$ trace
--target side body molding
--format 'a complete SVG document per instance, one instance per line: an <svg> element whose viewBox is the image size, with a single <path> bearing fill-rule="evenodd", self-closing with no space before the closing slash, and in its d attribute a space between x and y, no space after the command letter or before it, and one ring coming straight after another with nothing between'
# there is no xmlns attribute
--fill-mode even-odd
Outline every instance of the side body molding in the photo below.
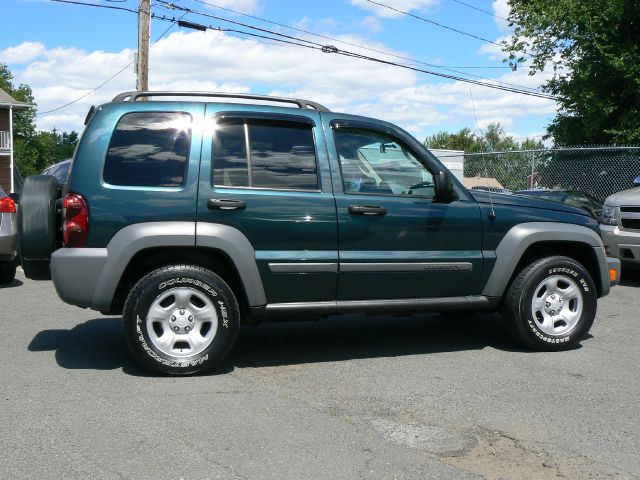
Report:
<svg viewBox="0 0 640 480"><path fill-rule="evenodd" d="M243 285L247 298L250 307L261 306L267 303L266 296L261 278L257 267L255 251L251 243L241 231L228 225L204 222L196 222L196 246L200 247L217 249L223 252L228 256L235 266Z"/></svg>
<svg viewBox="0 0 640 480"><path fill-rule="evenodd" d="M535 243L550 241L560 241L586 244L592 247L598 260L599 276L593 279L600 287L602 296L606 295L610 290L607 265L601 238L597 233L586 227L574 224L547 222L531 222L516 225L507 232L496 249L496 263L481 295L488 296L500 296L504 295L506 287L517 265L526 249Z"/></svg>

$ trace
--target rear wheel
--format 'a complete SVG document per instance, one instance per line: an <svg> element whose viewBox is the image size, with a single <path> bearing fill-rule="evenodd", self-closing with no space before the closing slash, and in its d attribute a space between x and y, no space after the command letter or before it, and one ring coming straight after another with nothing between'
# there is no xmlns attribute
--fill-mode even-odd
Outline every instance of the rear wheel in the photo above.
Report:
<svg viewBox="0 0 640 480"><path fill-rule="evenodd" d="M22 266L26 277L35 280L47 280L51 278L49 267L51 253L58 247L58 241L56 204L59 194L58 182L55 177L46 175L35 175L26 178L22 190L20 206L18 212L18 249Z"/></svg>
<svg viewBox="0 0 640 480"><path fill-rule="evenodd" d="M14 261L9 262L0 262L0 284L7 284L13 282L16 272L16 265Z"/></svg>
<svg viewBox="0 0 640 480"><path fill-rule="evenodd" d="M146 367L161 373L179 375L191 374L209 370L220 364L228 354L235 343L239 332L240 317L238 305L233 292L223 279L214 273L198 266L174 265L155 270L137 282L125 302L124 315L127 344L134 357Z"/></svg>
<svg viewBox="0 0 640 480"><path fill-rule="evenodd" d="M587 335L593 323L597 307L597 292L593 281L587 270L578 262L568 257L554 256L533 261L519 272L508 291L503 307L515 338L531 348L537 350L554 351L567 349L574 346Z"/></svg>

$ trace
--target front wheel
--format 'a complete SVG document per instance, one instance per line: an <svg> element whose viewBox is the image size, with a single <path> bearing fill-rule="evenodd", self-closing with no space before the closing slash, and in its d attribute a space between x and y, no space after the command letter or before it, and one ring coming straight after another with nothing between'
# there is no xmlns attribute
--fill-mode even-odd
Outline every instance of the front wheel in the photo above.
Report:
<svg viewBox="0 0 640 480"><path fill-rule="evenodd" d="M225 281L213 272L197 266L183 265L174 265L154 270L137 282L126 300L123 313L127 344L134 357L144 366L164 374L185 375L209 370L220 364L233 347L239 333L240 317L237 301L232 291Z"/></svg>
<svg viewBox="0 0 640 480"><path fill-rule="evenodd" d="M597 306L597 292L593 281L587 270L578 262L570 258L561 256L552 256L533 261L519 272L510 287L503 305L503 312L510 323L515 338L534 350L551 351L565 350L573 347L588 334L595 318Z"/></svg>

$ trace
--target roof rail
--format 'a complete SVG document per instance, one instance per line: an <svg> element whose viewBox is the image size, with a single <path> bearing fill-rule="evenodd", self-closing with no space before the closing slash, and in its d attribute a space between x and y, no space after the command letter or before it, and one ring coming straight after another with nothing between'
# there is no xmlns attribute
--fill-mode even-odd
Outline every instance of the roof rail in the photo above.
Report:
<svg viewBox="0 0 640 480"><path fill-rule="evenodd" d="M311 101L293 98L237 93L198 92L194 92L148 91L130 91L122 93L113 98L112 102L134 102L143 97L201 97L230 98L257 100L285 103L291 103L296 105L301 109L311 109L322 112L329 112L330 110L321 104Z"/></svg>

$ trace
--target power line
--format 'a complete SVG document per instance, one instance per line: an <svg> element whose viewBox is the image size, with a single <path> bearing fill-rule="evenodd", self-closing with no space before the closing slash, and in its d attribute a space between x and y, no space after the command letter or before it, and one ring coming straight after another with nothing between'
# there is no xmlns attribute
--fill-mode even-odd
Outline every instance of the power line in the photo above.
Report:
<svg viewBox="0 0 640 480"><path fill-rule="evenodd" d="M471 79L423 69L408 65L405 65L340 49L331 45L312 45L292 42L292 41L234 29L221 29L218 27L200 25L200 27L219 31L229 31L243 35L252 36L285 43L290 43L299 46L303 46L310 49L322 51L324 53L332 53L353 58L357 58L423 73L448 79L500 90L525 95L546 99L555 100L554 96L540 92L533 92L521 89L504 86L494 83L489 83ZM176 20L171 18L155 16L154 18L172 22L176 22ZM174 7L183 10L188 10L188 13L196 13L193 10L173 5ZM290 36L286 36L299 41L306 41ZM269 32L277 35L277 32Z"/></svg>
<svg viewBox="0 0 640 480"><path fill-rule="evenodd" d="M94 92L101 88L123 72L134 64L136 60L132 60L132 61L120 70L108 78L98 86L74 100L63 105L47 111L43 112L37 114L37 116L41 116L49 114L57 111L76 103L89 95ZM167 28L158 38L153 41L153 44L157 42L165 36L175 25L175 23ZM61 3L67 3L82 4L79 2L71 2L66 0ZM92 4L85 4L83 5L95 6L99 6ZM60 0L51 0L54 1L62 1ZM132 12L137 13L137 10Z"/></svg>
<svg viewBox="0 0 640 480"><path fill-rule="evenodd" d="M373 0L365 0L368 2L388 9L414 18L437 26L457 33L463 35L496 45L500 46L500 44L488 39L478 36L474 34L457 29L437 22L414 14Z"/></svg>
<svg viewBox="0 0 640 480"><path fill-rule="evenodd" d="M460 0L452 0L452 1L483 13L508 22L510 20L501 16L497 15L492 12L485 10L484 10L473 5L471 5Z"/></svg>
<svg viewBox="0 0 640 480"><path fill-rule="evenodd" d="M49 0L54 2L71 4L101 8L126 11L134 13L138 13L138 11L130 8L107 5L95 4L76 1L70 0Z"/></svg>
<svg viewBox="0 0 640 480"><path fill-rule="evenodd" d="M316 37L351 46L365 50L408 61L436 68L480 69L511 69L507 66L454 66L433 64L425 62L408 57L361 45L355 43L329 36L320 34L307 30L280 23L272 20L257 16L248 14L214 4L204 0L192 0L192 1L242 16L288 29Z"/></svg>
<svg viewBox="0 0 640 480"><path fill-rule="evenodd" d="M172 22L171 26L164 31L153 43L158 41L181 19L189 13L192 13L209 17L273 35L279 36L284 38L276 38L251 32L208 26L204 28L213 30L236 33L283 44L319 50L325 53L333 53L349 57L361 59L406 69L456 81L468 83L509 92L547 99L555 99L555 97L536 91L527 91L522 88L533 90L529 87L517 86L513 88L499 84L510 85L505 82L494 80L490 83L428 70L409 65L389 61L340 49L330 45L323 45L318 43L247 24L200 12L161 0L157 2L167 5L170 9L177 9L184 12L180 19L166 17L153 14L152 18ZM60 110L77 102L105 85L132 65L133 61L93 89L75 100L57 108L38 114L38 116L45 115ZM135 13L138 11L126 8L92 4L69 0L50 0L62 3L68 3L87 6L125 10ZM473 75L458 72L468 76Z"/></svg>
<svg viewBox="0 0 640 480"><path fill-rule="evenodd" d="M284 34L271 30L240 22L204 12L195 10L163 0L157 0L158 3L163 4L172 9L179 10L190 13L241 26L255 30L279 36L299 42L305 42L322 48L324 45L319 43ZM448 67L438 66L424 62L416 61L410 58L386 53L375 49L374 51L395 57L400 58L434 68L439 68L443 70L478 79L493 82L500 85L514 87L518 89L530 91L534 93L538 93L538 89L504 81L491 79L453 69ZM374 50L354 44L351 45L369 50ZM200 3L208 3L200 1ZM403 66L407 66L405 63Z"/></svg>

